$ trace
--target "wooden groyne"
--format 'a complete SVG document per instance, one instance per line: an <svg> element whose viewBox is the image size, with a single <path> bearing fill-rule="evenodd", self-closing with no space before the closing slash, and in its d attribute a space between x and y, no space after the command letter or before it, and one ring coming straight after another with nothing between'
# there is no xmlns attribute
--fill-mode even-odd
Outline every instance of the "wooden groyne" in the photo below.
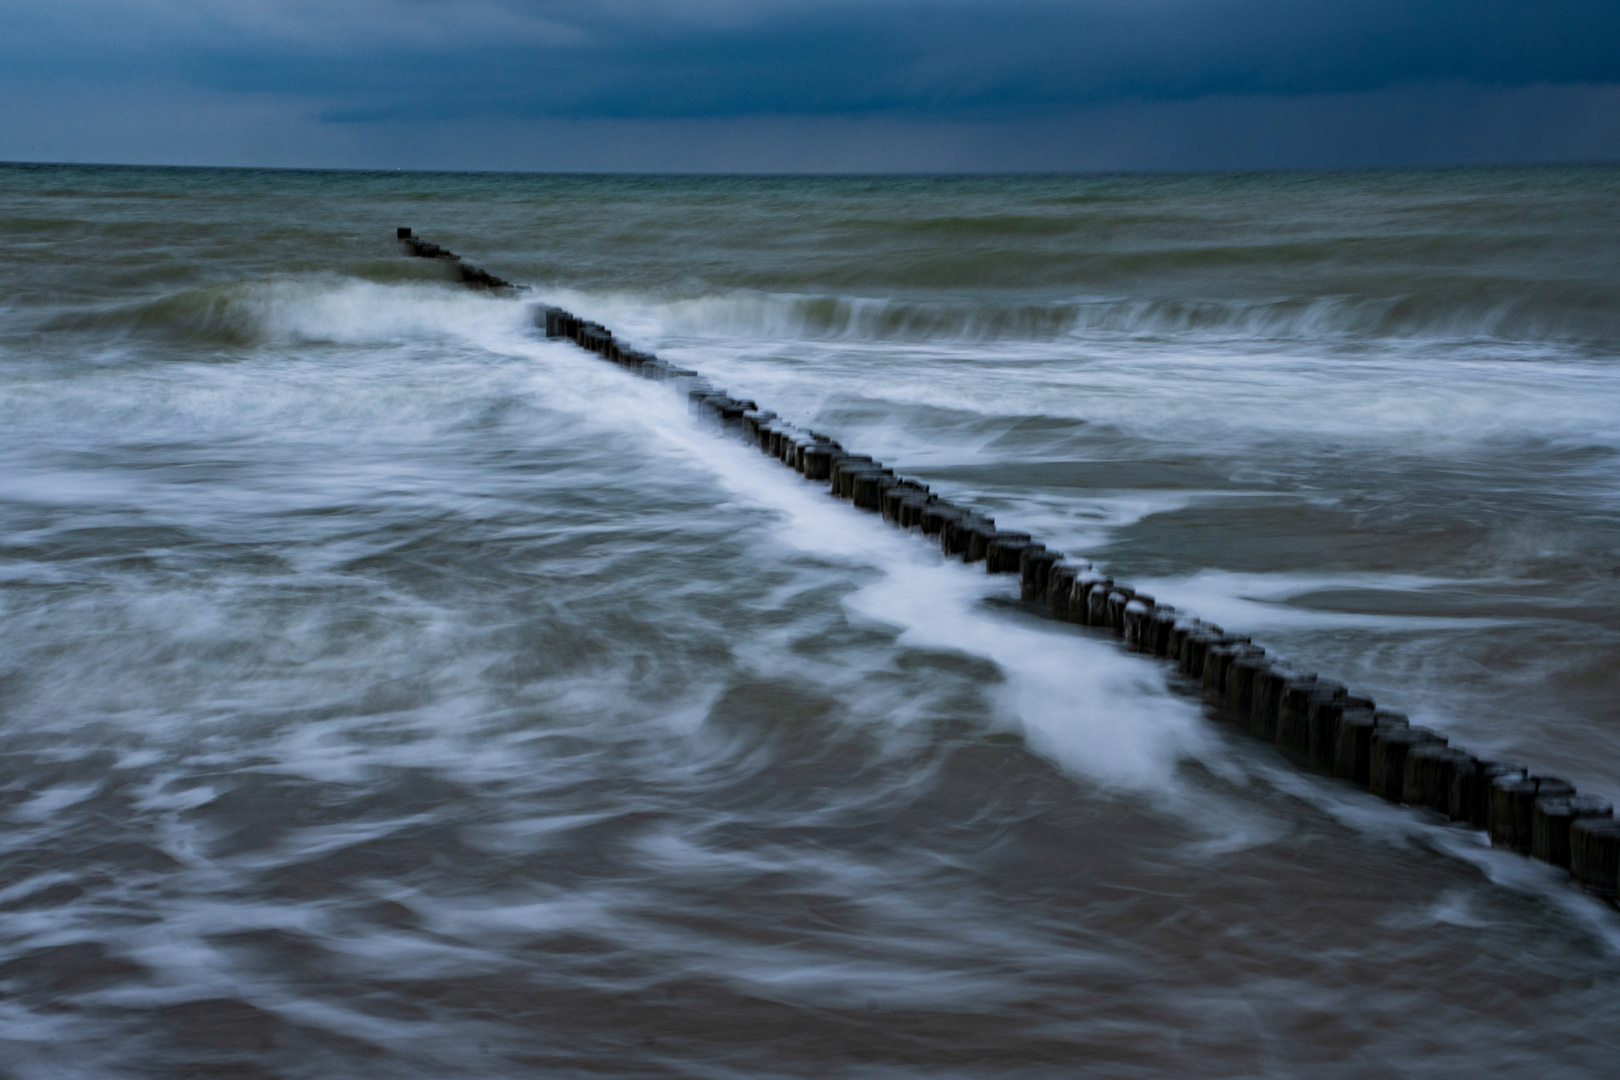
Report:
<svg viewBox="0 0 1620 1080"><path fill-rule="evenodd" d="M1117 639L1125 650L1173 664L1189 689L1196 687L1217 718L1279 748L1294 764L1345 780L1386 800L1443 814L1454 823L1487 831L1491 843L1565 869L1584 889L1614 902L1620 873L1620 827L1610 802L1578 794L1571 783L1517 763L1475 754L1350 688L1268 652L1250 638L1197 618L1113 578L1089 561L1050 549L1027 533L999 527L991 517L946 499L918 480L902 476L869 456L853 452L828 435L795 425L752 400L735 397L695 371L625 345L607 328L556 307L536 307L535 324L550 339L565 339L638 377L667 383L685 396L692 411L836 496L940 547L945 556L985 565L988 574L1019 574L1023 601L1053 619L1093 629ZM401 229L398 236L414 256L459 259ZM515 288L494 276L468 266L462 280L474 288Z"/></svg>
<svg viewBox="0 0 1620 1080"><path fill-rule="evenodd" d="M414 236L411 227L398 227L397 238L408 253L416 257L438 260L450 267L452 274L458 282L471 288L485 290L507 290L518 291L519 287L482 269L467 263L458 255L435 244L426 242Z"/></svg>

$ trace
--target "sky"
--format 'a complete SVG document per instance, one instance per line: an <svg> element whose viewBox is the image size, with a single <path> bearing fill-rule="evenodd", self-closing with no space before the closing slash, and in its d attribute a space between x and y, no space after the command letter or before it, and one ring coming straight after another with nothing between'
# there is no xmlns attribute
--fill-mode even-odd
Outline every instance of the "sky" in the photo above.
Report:
<svg viewBox="0 0 1620 1080"><path fill-rule="evenodd" d="M1620 0L449 0L0 0L0 160L342 168L725 172L1024 171L1358 167L1620 160Z"/></svg>

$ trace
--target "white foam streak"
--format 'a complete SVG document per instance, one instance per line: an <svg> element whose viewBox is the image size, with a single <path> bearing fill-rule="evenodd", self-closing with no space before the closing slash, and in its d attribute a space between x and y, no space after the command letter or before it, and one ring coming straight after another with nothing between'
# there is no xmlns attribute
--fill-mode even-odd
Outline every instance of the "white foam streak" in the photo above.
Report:
<svg viewBox="0 0 1620 1080"><path fill-rule="evenodd" d="M1032 625L993 612L985 602L1016 590L1015 580L988 577L981 567L947 561L925 537L904 533L829 496L824 487L803 481L755 451L718 438L690 418L664 387L619 379L615 423L630 423L649 432L671 452L708 466L733 496L782 515L774 535L785 545L818 558L845 561L881 574L845 598L846 607L856 616L898 628L901 646L959 652L991 660L1007 674L1007 685L999 695L999 722L1026 734L1032 745L1067 769L1108 787L1163 792L1173 787L1177 762L1188 757L1214 755L1193 705L1169 693L1156 666L1107 645L1064 633L1057 625Z"/></svg>
<svg viewBox="0 0 1620 1080"><path fill-rule="evenodd" d="M1444 821L1442 815L1390 803L1343 783L1256 762L1251 767L1267 784L1314 804L1340 823L1380 842L1422 845L1477 866L1494 884L1539 898L1603 943L1613 955L1620 956L1620 914L1610 905L1584 893L1571 879L1567 870L1533 860L1517 853L1493 848L1487 835L1482 831ZM1425 917L1434 922L1446 921L1466 925L1479 925L1466 914L1466 903L1454 892L1447 894L1447 905L1426 911ZM1457 904L1464 904L1460 920Z"/></svg>
<svg viewBox="0 0 1620 1080"><path fill-rule="evenodd" d="M1297 629L1373 629L1395 632L1425 630L1463 630L1510 624L1510 619L1340 612L1293 606L1290 601L1326 590L1351 590L1406 595L1432 589L1487 584L1479 581L1464 581L1420 575L1358 573L1241 573L1206 569L1190 576L1134 578L1133 587L1173 606L1230 629L1256 630Z"/></svg>
<svg viewBox="0 0 1620 1080"><path fill-rule="evenodd" d="M1216 755L1194 705L1169 693L1157 666L1122 653L1110 645L1063 632L1058 626L1021 626L1021 620L990 613L983 602L987 595L1006 594L1006 579L985 582L965 567L908 563L849 597L850 609L866 617L901 627L900 644L923 648L953 650L990 658L1008 679L999 696L1004 720L1028 737L1032 746L1073 772L1105 786L1161 792L1172 786L1178 761Z"/></svg>

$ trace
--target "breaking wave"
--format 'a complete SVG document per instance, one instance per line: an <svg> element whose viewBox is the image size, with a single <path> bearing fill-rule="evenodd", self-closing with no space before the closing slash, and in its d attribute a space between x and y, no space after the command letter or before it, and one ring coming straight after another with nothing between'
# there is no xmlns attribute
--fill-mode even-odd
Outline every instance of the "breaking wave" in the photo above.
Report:
<svg viewBox="0 0 1620 1080"><path fill-rule="evenodd" d="M47 323L46 330L157 337L172 341L233 346L285 343L373 343L463 333L489 325L491 320L515 323L522 318L525 305L435 283L377 283L333 274L214 285L188 289L116 307L60 314Z"/></svg>
<svg viewBox="0 0 1620 1080"><path fill-rule="evenodd" d="M1503 288L1435 295L1281 297L1269 299L1090 297L1043 301L972 298L912 299L743 292L669 301L658 304L665 330L680 333L892 341L1054 340L1073 335L1104 334L1151 337L1189 334L1266 339L1323 338L1361 339L1422 338L1465 340L1602 342L1620 339L1620 308L1597 290L1509 289Z"/></svg>

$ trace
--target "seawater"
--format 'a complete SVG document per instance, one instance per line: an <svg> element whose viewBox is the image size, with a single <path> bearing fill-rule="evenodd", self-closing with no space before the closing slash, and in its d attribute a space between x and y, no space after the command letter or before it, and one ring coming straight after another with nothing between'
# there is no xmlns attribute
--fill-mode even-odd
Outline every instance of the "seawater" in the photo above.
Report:
<svg viewBox="0 0 1620 1080"><path fill-rule="evenodd" d="M1482 752L1519 758L1613 799L1620 788L1620 176L1614 168L1323 174L982 178L725 178L321 173L0 166L0 1076L13 1077L1610 1076L1620 1021L1620 918L1545 866L1490 850L1481 837L1309 773L1208 717L1163 666L1024 609L1011 582L954 562L703 426L676 396L533 331L530 303L560 303L1173 603L1227 625ZM469 293L395 248L401 224L534 291L521 299Z"/></svg>

